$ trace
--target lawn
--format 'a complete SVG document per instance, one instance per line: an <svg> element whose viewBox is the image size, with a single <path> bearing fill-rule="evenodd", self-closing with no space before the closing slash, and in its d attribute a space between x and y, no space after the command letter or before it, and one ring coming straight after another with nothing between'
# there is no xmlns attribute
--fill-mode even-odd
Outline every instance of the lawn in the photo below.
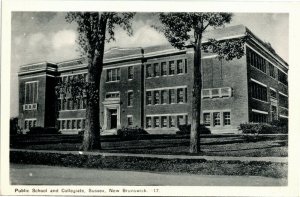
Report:
<svg viewBox="0 0 300 197"><path fill-rule="evenodd" d="M240 136L235 136L233 137L223 137L201 138L201 153L198 155L217 156L234 156L263 157L288 157L288 140L285 138L268 138L260 137L254 140ZM98 152L136 153L139 154L143 153L146 154L172 154L183 155L189 154L189 138L177 138L175 139L159 139L137 140L120 141L118 140L108 142L108 141L102 142L102 149ZM80 150L80 143L52 143L46 144L25 145L17 148L40 150Z"/></svg>

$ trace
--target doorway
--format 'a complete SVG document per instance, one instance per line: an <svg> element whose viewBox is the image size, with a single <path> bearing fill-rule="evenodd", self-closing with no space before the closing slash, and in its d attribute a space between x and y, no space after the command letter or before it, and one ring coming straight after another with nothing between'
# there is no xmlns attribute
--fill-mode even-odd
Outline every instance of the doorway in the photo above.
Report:
<svg viewBox="0 0 300 197"><path fill-rule="evenodd" d="M116 129L117 127L117 109L111 109L109 110L110 112L110 121L111 125L110 123L110 129Z"/></svg>

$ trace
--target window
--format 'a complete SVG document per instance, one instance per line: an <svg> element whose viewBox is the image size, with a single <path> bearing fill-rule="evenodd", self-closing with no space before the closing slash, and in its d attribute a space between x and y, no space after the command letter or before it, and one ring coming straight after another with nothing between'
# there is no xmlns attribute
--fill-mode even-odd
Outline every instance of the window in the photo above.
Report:
<svg viewBox="0 0 300 197"><path fill-rule="evenodd" d="M177 118L178 125L185 125L184 116L182 115L178 115Z"/></svg>
<svg viewBox="0 0 300 197"><path fill-rule="evenodd" d="M175 127L175 116L170 116L170 127Z"/></svg>
<svg viewBox="0 0 300 197"><path fill-rule="evenodd" d="M167 66L166 62L162 62L161 65L161 76L166 76L167 74Z"/></svg>
<svg viewBox="0 0 300 197"><path fill-rule="evenodd" d="M211 118L210 113L203 113L203 121L205 126L210 126Z"/></svg>
<svg viewBox="0 0 300 197"><path fill-rule="evenodd" d="M62 99L58 99L57 102L57 110L60 111L61 111L61 107Z"/></svg>
<svg viewBox="0 0 300 197"><path fill-rule="evenodd" d="M152 126L152 124L151 117L146 117L146 126L147 128L151 128Z"/></svg>
<svg viewBox="0 0 300 197"><path fill-rule="evenodd" d="M25 119L24 122L24 129L27 130L31 128L32 127L36 127L36 119Z"/></svg>
<svg viewBox="0 0 300 197"><path fill-rule="evenodd" d="M82 101L81 100L83 99L79 98L76 100L77 109L82 109L81 104Z"/></svg>
<svg viewBox="0 0 300 197"><path fill-rule="evenodd" d="M161 104L167 104L167 90L162 90L161 93Z"/></svg>
<svg viewBox="0 0 300 197"><path fill-rule="evenodd" d="M277 120L278 119L277 112L277 107L272 105L271 106L271 114L272 120Z"/></svg>
<svg viewBox="0 0 300 197"><path fill-rule="evenodd" d="M38 95L38 81L34 81L30 82L26 82L25 85L25 104L32 104L37 103Z"/></svg>
<svg viewBox="0 0 300 197"><path fill-rule="evenodd" d="M163 129L164 128L168 127L167 126L167 116L162 116L161 119Z"/></svg>
<svg viewBox="0 0 300 197"><path fill-rule="evenodd" d="M86 120L84 118L82 121L82 129L85 129L85 124Z"/></svg>
<svg viewBox="0 0 300 197"><path fill-rule="evenodd" d="M211 90L209 89L203 89L202 92L202 98L211 98Z"/></svg>
<svg viewBox="0 0 300 197"><path fill-rule="evenodd" d="M108 92L110 93L106 93L106 97L107 99L114 98L119 98L120 96L119 92Z"/></svg>
<svg viewBox="0 0 300 197"><path fill-rule="evenodd" d="M231 97L231 88L229 87L225 87L220 89L221 91L221 96L224 97Z"/></svg>
<svg viewBox="0 0 300 197"><path fill-rule="evenodd" d="M120 79L120 68L116 68L114 69L107 69L107 82L112 82L121 80Z"/></svg>
<svg viewBox="0 0 300 197"><path fill-rule="evenodd" d="M147 64L146 67L146 78L152 77L152 65L151 64Z"/></svg>
<svg viewBox="0 0 300 197"><path fill-rule="evenodd" d="M131 91L129 92L128 93L128 106L132 106L133 104L133 92Z"/></svg>
<svg viewBox="0 0 300 197"><path fill-rule="evenodd" d="M128 80L133 79L134 75L134 73L133 66L129 66L128 69L128 79L130 79Z"/></svg>
<svg viewBox="0 0 300 197"><path fill-rule="evenodd" d="M253 112L252 115L252 122L259 123L266 123L267 121L267 116L269 115L265 114L257 113Z"/></svg>
<svg viewBox="0 0 300 197"><path fill-rule="evenodd" d="M221 89L218 88L216 89L211 89L211 92L212 98L216 97L220 97L219 90Z"/></svg>
<svg viewBox="0 0 300 197"><path fill-rule="evenodd" d="M160 124L159 117L154 117L154 126L155 128L159 128L160 126Z"/></svg>
<svg viewBox="0 0 300 197"><path fill-rule="evenodd" d="M278 80L282 83L286 85L288 85L287 75L281 71L279 69L278 71Z"/></svg>
<svg viewBox="0 0 300 197"><path fill-rule="evenodd" d="M175 89L170 89L170 103L175 103L176 102L175 99Z"/></svg>
<svg viewBox="0 0 300 197"><path fill-rule="evenodd" d="M81 119L78 119L77 122L77 129L82 129L81 126Z"/></svg>
<svg viewBox="0 0 300 197"><path fill-rule="evenodd" d="M216 126L220 126L221 124L220 119L221 121L220 116L220 112L214 112L213 115L213 125Z"/></svg>
<svg viewBox="0 0 300 197"><path fill-rule="evenodd" d="M270 97L277 100L277 95L276 91L275 91L271 89L270 90Z"/></svg>
<svg viewBox="0 0 300 197"><path fill-rule="evenodd" d="M179 103L183 103L184 101L184 95L183 88L179 88L178 90L177 88L177 102Z"/></svg>
<svg viewBox="0 0 300 197"><path fill-rule="evenodd" d="M224 87L220 88L204 89L202 91L202 98L215 98L226 97L230 97L232 96L231 92L231 87Z"/></svg>
<svg viewBox="0 0 300 197"><path fill-rule="evenodd" d="M259 55L253 51L251 49L247 48L247 60L248 64L249 64L254 67L260 70L265 73L266 73L266 60Z"/></svg>
<svg viewBox="0 0 300 197"><path fill-rule="evenodd" d="M177 74L181 74L184 73L184 69L183 60L177 60Z"/></svg>
<svg viewBox="0 0 300 197"><path fill-rule="evenodd" d="M133 125L133 117L131 116L129 116L127 117L128 127L132 127Z"/></svg>
<svg viewBox="0 0 300 197"><path fill-rule="evenodd" d="M275 74L275 67L271 64L269 64L269 73L271 77L275 78L276 77Z"/></svg>
<svg viewBox="0 0 300 197"><path fill-rule="evenodd" d="M61 126L63 127L61 127L63 130L66 129L66 121L64 120L62 120L62 125Z"/></svg>
<svg viewBox="0 0 300 197"><path fill-rule="evenodd" d="M67 125L66 129L71 129L71 120L67 120Z"/></svg>
<svg viewBox="0 0 300 197"><path fill-rule="evenodd" d="M251 94L252 98L258 99L263 101L267 101L267 88L259 84L252 82L251 85Z"/></svg>
<svg viewBox="0 0 300 197"><path fill-rule="evenodd" d="M230 125L231 123L231 117L230 112L223 112L223 121L224 125Z"/></svg>
<svg viewBox="0 0 300 197"><path fill-rule="evenodd" d="M87 98L85 96L82 100L83 109L85 109L87 104Z"/></svg>
<svg viewBox="0 0 300 197"><path fill-rule="evenodd" d="M175 73L175 65L174 61L170 61L169 64L169 75L174 75Z"/></svg>
<svg viewBox="0 0 300 197"><path fill-rule="evenodd" d="M146 94L146 105L151 105L152 103L152 95L151 91L147 91Z"/></svg>
<svg viewBox="0 0 300 197"><path fill-rule="evenodd" d="M279 94L279 106L286 108L288 108L288 97L287 97L283 95Z"/></svg>
<svg viewBox="0 0 300 197"><path fill-rule="evenodd" d="M159 96L160 98L159 94L159 91L154 91L154 103L155 105L160 103Z"/></svg>
<svg viewBox="0 0 300 197"><path fill-rule="evenodd" d="M160 64L156 63L154 65L154 77L155 77L159 76L160 68L159 70L159 65Z"/></svg>
<svg viewBox="0 0 300 197"><path fill-rule="evenodd" d="M67 100L67 110L72 110L72 100L73 99L69 98Z"/></svg>
<svg viewBox="0 0 300 197"><path fill-rule="evenodd" d="M76 129L76 120L72 120L72 129Z"/></svg>

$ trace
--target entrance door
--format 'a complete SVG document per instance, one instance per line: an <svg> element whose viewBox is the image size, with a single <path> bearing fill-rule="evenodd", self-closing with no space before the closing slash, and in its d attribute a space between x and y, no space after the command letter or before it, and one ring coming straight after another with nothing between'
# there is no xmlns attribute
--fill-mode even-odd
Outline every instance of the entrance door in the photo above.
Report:
<svg viewBox="0 0 300 197"><path fill-rule="evenodd" d="M112 109L110 110L111 118L110 116L111 122L110 120L111 124L111 128L109 129L116 129L117 127L117 110L116 109Z"/></svg>

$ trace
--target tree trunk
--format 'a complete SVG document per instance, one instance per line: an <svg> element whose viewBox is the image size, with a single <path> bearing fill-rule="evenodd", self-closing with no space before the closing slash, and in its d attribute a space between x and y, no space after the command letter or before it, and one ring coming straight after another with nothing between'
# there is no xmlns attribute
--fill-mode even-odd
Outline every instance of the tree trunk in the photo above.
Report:
<svg viewBox="0 0 300 197"><path fill-rule="evenodd" d="M201 70L201 50L202 34L198 33L197 32L197 37L196 42L194 48L195 53L194 54L194 82L193 86L192 105L192 120L191 125L190 144L190 153L199 153L200 151L200 121L201 101L202 77Z"/></svg>
<svg viewBox="0 0 300 197"><path fill-rule="evenodd" d="M82 145L82 150L86 151L91 150L97 150L101 149L100 134L100 81L103 68L104 47L105 43L105 38L107 19L104 15L99 15L99 26L101 29L99 44L95 46L95 51L88 59L88 85L89 83L87 94L86 118L86 123L83 142Z"/></svg>

